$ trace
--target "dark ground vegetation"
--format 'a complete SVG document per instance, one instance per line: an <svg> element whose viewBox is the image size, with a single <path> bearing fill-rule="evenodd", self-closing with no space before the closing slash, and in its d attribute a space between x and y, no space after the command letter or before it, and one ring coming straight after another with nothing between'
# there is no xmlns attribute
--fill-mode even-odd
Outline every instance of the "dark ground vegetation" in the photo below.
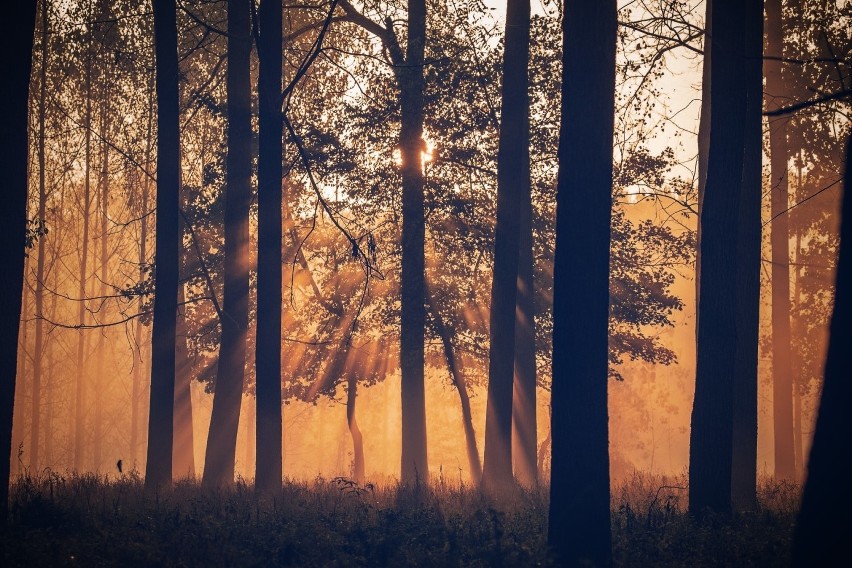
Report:
<svg viewBox="0 0 852 568"><path fill-rule="evenodd" d="M119 477L47 475L20 477L11 488L9 525L1 537L1 566L500 566L553 566L546 542L547 488L519 492L506 503L493 503L471 488L438 478L431 487L361 486L342 478L286 483L275 499L258 500L251 485L239 481L232 489L221 491L202 489L198 483L184 481L161 493L146 493L140 478L133 473ZM790 564L790 542L800 489L792 485L762 482L759 489L760 510L731 518L710 518L699 523L686 516L686 480L638 474L613 490L613 537L615 566L785 566Z"/></svg>

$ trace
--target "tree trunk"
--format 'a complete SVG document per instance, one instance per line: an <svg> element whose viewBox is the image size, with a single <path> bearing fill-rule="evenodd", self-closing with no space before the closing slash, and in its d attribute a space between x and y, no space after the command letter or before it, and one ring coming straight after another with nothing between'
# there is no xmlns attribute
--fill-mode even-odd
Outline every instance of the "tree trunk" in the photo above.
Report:
<svg viewBox="0 0 852 568"><path fill-rule="evenodd" d="M189 354L185 308L179 308L176 327L176 353L174 410L173 479L193 479L195 475L193 410L191 392L192 375ZM183 284L178 283L178 304L182 306L185 298ZM185 234L181 228L180 235Z"/></svg>
<svg viewBox="0 0 852 568"><path fill-rule="evenodd" d="M712 16L712 0L705 0L705 27L703 51L702 86L702 95L699 125L697 140L698 147L697 182L697 202L698 218L696 226L695 294L695 332L697 340L698 328L698 307L700 296L701 250L701 243L702 231L700 215L703 205L707 175L707 170L709 151L711 107L710 102L711 74Z"/></svg>
<svg viewBox="0 0 852 568"><path fill-rule="evenodd" d="M518 268L515 350L515 369L513 407L512 413L513 423L513 455L515 476L519 483L527 487L533 487L538 483L537 452L536 361L535 330L535 303L532 200L528 182L522 194L520 212L519 260ZM525 140L529 141L527 120ZM523 178L529 182L528 168Z"/></svg>
<svg viewBox="0 0 852 568"><path fill-rule="evenodd" d="M473 422L469 396L467 389L466 382L456 359L451 340L451 336L439 312L430 296L428 306L442 345L449 372L459 395L462 413L463 427L471 479L473 485L477 486L481 483L482 470Z"/></svg>
<svg viewBox="0 0 852 568"><path fill-rule="evenodd" d="M402 211L401 316L400 345L402 423L401 483L428 481L424 372L425 282L425 258L424 254L425 228L423 160L424 79L423 66L426 37L426 0L408 0L408 28L405 66L397 71L401 95L401 122L400 141L402 164Z"/></svg>
<svg viewBox="0 0 852 568"><path fill-rule="evenodd" d="M100 257L100 314L102 320L107 311L105 298L107 294L108 243L109 148L106 141L108 133L107 122L109 87L109 77L106 82L107 88L103 103L101 120L102 124L101 138L103 142L103 153L100 185L101 190L100 195ZM106 328L98 331L98 342L95 378L95 398L93 438L93 467L95 472L99 471L102 466L103 431L104 381L103 377L104 359L106 355L105 342Z"/></svg>
<svg viewBox="0 0 852 568"><path fill-rule="evenodd" d="M86 305L85 300L87 293L89 231L90 227L91 189L91 151L92 85L91 77L92 69L92 55L90 51L87 55L85 75L86 93L84 200L83 209L83 225L79 279L78 320L81 326L86 326ZM74 469L79 472L84 468L85 436L85 404L86 386L85 382L86 370L85 354L87 334L85 330L81 328L78 332L77 352L74 426L75 430L74 441Z"/></svg>
<svg viewBox="0 0 852 568"><path fill-rule="evenodd" d="M552 474L548 540L559 561L567 565L587 564L607 567L611 562L610 497L607 409L610 232L612 197L612 170L617 12L615 0L565 0L563 15L563 69L554 273L552 423Z"/></svg>
<svg viewBox="0 0 852 568"><path fill-rule="evenodd" d="M4 203L0 210L0 247L4 269L0 289L0 318L2 345L0 356L0 382L2 389L0 400L0 425L2 429L0 447L0 519L5 524L8 502L12 425L15 393L19 330L24 273L24 250L22 243L26 230L26 209L28 190L28 105L33 43L35 30L36 2L31 0L8 4L5 10L8 21L19 27L15 33L4 33L0 39L0 50L4 55L0 60L0 76L4 77L0 91L0 108L5 109L0 115L0 169L3 173L6 187Z"/></svg>
<svg viewBox="0 0 852 568"><path fill-rule="evenodd" d="M794 448L796 481L804 482L804 471L802 411L802 385L804 378L801 373L802 367L799 354L795 352L792 356L794 363L793 394ZM797 261L794 294L794 305L797 309L801 304L801 281L802 277L801 260L801 231L796 231L795 257ZM799 187L801 187L801 170L799 176Z"/></svg>
<svg viewBox="0 0 852 568"><path fill-rule="evenodd" d="M763 2L751 1L745 7L746 32L743 40L745 61L743 65L746 90L746 106L742 179L739 203L739 218L736 274L737 296L736 303L737 349L734 391L732 469L732 503L737 510L754 511L757 506L756 485L757 481L758 375L759 314L760 298L762 169L763 142L762 113L763 80L762 73L763 32Z"/></svg>
<svg viewBox="0 0 852 568"><path fill-rule="evenodd" d="M787 130L789 116L769 117L770 145L770 180L771 220L770 225L772 301L772 358L775 471L776 478L791 480L795 478L793 447L792 359L791 354L789 265L789 217L787 213L789 185L788 176L788 151ZM767 34L765 71L766 79L766 109L772 111L785 105L787 92L784 80L784 67L780 59L783 55L782 0L766 0L766 20Z"/></svg>
<svg viewBox="0 0 852 568"><path fill-rule="evenodd" d="M180 150L177 40L175 0L153 0L156 65L156 81L158 117L155 275L156 289L153 318L151 366L151 384L145 486L150 489L171 485L173 447L177 298L179 274L179 252L181 244L179 216L180 194Z"/></svg>
<svg viewBox="0 0 852 568"><path fill-rule="evenodd" d="M236 441L244 381L249 287L248 220L251 197L251 113L250 56L251 47L248 0L233 0L228 3L228 43L227 54L228 66L226 83L228 123L226 168L224 270L223 316L221 320L221 338L215 387L215 394L207 444L203 484L209 488L232 484L234 477Z"/></svg>
<svg viewBox="0 0 852 568"><path fill-rule="evenodd" d="M41 416L41 381L44 362L42 355L43 351L43 307L45 256L45 239L43 234L38 240L38 251L35 290L35 339L33 365L31 443L30 460L30 470L37 473L40 469L39 448ZM38 108L38 145L39 179L38 222L46 223L46 201L45 138L47 61L48 25L47 0L42 0L40 4L41 8L41 47L40 90Z"/></svg>
<svg viewBox="0 0 852 568"><path fill-rule="evenodd" d="M344 372L348 373L347 384L347 423L352 437L353 445L353 476L355 481L359 484L365 484L365 462L363 442L363 437L357 423L355 415L357 391L357 373L352 369L347 367Z"/></svg>
<svg viewBox="0 0 852 568"><path fill-rule="evenodd" d="M493 278L491 291L488 399L486 421L483 473L483 487L490 491L499 491L512 484L512 415L516 341L515 324L517 302L520 214L525 192L529 194L529 122L528 73L530 5L528 0L509 0L507 6L501 119L498 156L497 191Z"/></svg>
<svg viewBox="0 0 852 568"><path fill-rule="evenodd" d="M793 539L793 565L798 566L828 566L836 563L847 551L846 539L852 527L848 514L830 515L830 511L847 511L852 505L852 491L848 482L848 470L842 466L843 461L837 454L847 452L852 435L852 422L848 415L852 399L852 384L849 380L849 370L852 366L852 353L847 342L852 334L852 296L852 199L852 139L847 142L841 230L834 303L821 399L813 441L808 462L808 473Z"/></svg>
<svg viewBox="0 0 852 568"><path fill-rule="evenodd" d="M260 72L258 80L259 112L258 215L258 256L256 369L256 432L257 449L255 486L258 491L267 493L281 489L282 471L282 394L281 390L282 306L282 127L280 101L282 86L282 0L262 0L258 14L260 36L258 42Z"/></svg>
<svg viewBox="0 0 852 568"><path fill-rule="evenodd" d="M733 0L714 0L711 15L714 36L711 45L711 123L706 188L701 214L702 236L700 252L702 259L697 340L696 383L690 442L690 512L703 515L707 509L717 512L731 512L731 498L734 407L737 361L737 317L738 281L727 273L731 266L738 267L739 237L739 204L742 184L747 96L743 35L748 29L744 22L742 4Z"/></svg>

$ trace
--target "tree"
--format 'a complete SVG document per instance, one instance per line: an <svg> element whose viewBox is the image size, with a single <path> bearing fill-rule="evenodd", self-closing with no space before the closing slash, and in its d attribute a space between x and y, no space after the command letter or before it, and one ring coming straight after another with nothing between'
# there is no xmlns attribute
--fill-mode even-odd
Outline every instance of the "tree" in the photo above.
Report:
<svg viewBox="0 0 852 568"><path fill-rule="evenodd" d="M232 0L227 7L228 25L227 114L228 118L224 231L224 286L221 325L222 330L216 376L216 387L207 445L203 483L207 487L217 487L233 483L237 430L244 383L249 291L249 233L248 220L251 197L251 113L250 58L251 45L249 0Z"/></svg>
<svg viewBox="0 0 852 568"><path fill-rule="evenodd" d="M176 9L175 0L153 0L156 68L157 116L157 157L155 291L152 339L151 386L145 487L150 489L170 485L172 478L174 394L175 390L175 357L180 238L179 222L180 184L180 143Z"/></svg>
<svg viewBox="0 0 852 568"><path fill-rule="evenodd" d="M757 505L756 485L757 481L758 379L759 314L760 299L761 227L763 130L762 126L763 88L762 66L763 40L763 2L748 2L744 9L746 32L743 39L744 59L743 69L746 87L746 103L744 129L743 167L740 196L738 202L738 234L736 270L737 297L736 304L737 347L734 382L732 457L732 503L738 510L754 510Z"/></svg>
<svg viewBox="0 0 852 568"><path fill-rule="evenodd" d="M281 346L282 274L282 127L280 105L282 74L282 0L262 0L258 12L259 29L258 50L260 73L258 80L259 114L258 213L258 261L256 367L257 428L256 489L267 492L280 488L282 473Z"/></svg>
<svg viewBox="0 0 852 568"><path fill-rule="evenodd" d="M4 133L0 149L0 164L7 184L6 199L0 213L0 242L2 246L3 275L0 287L0 318L2 345L0 355L0 383L3 389L0 398L0 425L2 429L0 451L0 519L5 527L8 503L12 423L15 395L18 341L24 273L24 239L27 230L26 207L28 191L28 108L30 79L37 1L15 2L6 8L8 20L20 26L19 33L3 34L0 44L4 56L0 65L0 74L4 79L0 92L0 127Z"/></svg>
<svg viewBox="0 0 852 568"><path fill-rule="evenodd" d="M852 257L849 246L852 240L852 144L852 140L847 142L840 242L834 303L823 387L814 437L808 462L808 472L794 534L793 551L793 564L797 566L830 565L844 553L844 536L850 531L850 522L847 516L835 517L828 513L833 510L844 510L852 505L852 492L847 484L846 470L839 464L838 452L845 453L852 438L852 423L847 414L852 398L852 386L848 379L848 371L852 362L852 354L848 347L852 317L852 304L850 296L852 289Z"/></svg>
<svg viewBox="0 0 852 568"><path fill-rule="evenodd" d="M507 5L502 102L498 156L497 210L495 230L494 261L489 328L490 335L488 397L485 437L485 452L483 468L483 487L493 491L502 489L512 483L512 410L515 361L515 323L517 298L520 225L520 212L529 192L529 120L528 73L530 21L530 6L527 0L509 0Z"/></svg>
<svg viewBox="0 0 852 568"><path fill-rule="evenodd" d="M790 292L789 217L786 213L788 206L789 183L788 168L789 155L787 130L790 119L789 115L780 115L769 118L770 180L771 220L770 224L772 301L772 365L773 387L773 417L775 472L776 478L795 480L795 468L793 442L793 389L790 320L791 309ZM784 106L788 96L784 78L784 39L782 27L782 0L766 0L766 20L767 34L765 71L766 79L766 107L770 112Z"/></svg>
<svg viewBox="0 0 852 568"><path fill-rule="evenodd" d="M749 82L745 69L754 70L748 49L754 46L752 31L763 20L753 17L754 6L746 6L745 18L740 2L713 0L709 17L713 31L710 47L711 101L709 150L705 191L700 213L701 235L701 268L699 285L696 384L690 443L690 512L701 515L707 510L729 513L731 506L734 412L738 350L737 308L749 308L753 298L743 296L743 275L737 270L735 279L726 273L725 267L740 267L739 254L750 259L751 243L741 242L747 234L739 232L740 201L743 197L743 166ZM752 224L754 211L749 208L742 213L743 220ZM746 179L754 181L750 171Z"/></svg>
<svg viewBox="0 0 852 568"><path fill-rule="evenodd" d="M584 563L605 566L611 562L610 502L607 407L610 227L612 202L612 148L613 144L617 10L615 1L565 0L563 15L563 67L556 222L556 243L554 267L552 420L552 477L548 540L561 562L572 565Z"/></svg>

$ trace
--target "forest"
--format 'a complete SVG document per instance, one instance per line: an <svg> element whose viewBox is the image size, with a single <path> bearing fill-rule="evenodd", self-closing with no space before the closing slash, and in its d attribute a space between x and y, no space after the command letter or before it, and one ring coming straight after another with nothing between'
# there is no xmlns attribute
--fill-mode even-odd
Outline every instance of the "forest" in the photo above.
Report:
<svg viewBox="0 0 852 568"><path fill-rule="evenodd" d="M6 4L7 33L0 35L0 166L6 185L0 228L0 557L4 566L844 566L852 523L849 473L852 391L852 184L852 0L23 0Z"/></svg>

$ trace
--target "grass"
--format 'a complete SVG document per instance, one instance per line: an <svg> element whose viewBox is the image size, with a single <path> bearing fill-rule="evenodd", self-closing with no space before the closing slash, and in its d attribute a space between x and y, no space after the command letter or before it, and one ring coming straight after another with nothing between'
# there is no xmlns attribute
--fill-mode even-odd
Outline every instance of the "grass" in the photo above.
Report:
<svg viewBox="0 0 852 568"><path fill-rule="evenodd" d="M252 487L241 480L227 490L209 491L190 481L178 482L173 489L157 493L144 492L140 478L134 474L109 479L93 475L67 476L51 473L38 477L20 477L11 488L9 523L0 537L2 566L553 566L546 543L547 489L520 491L498 505L469 487L439 483L416 488L361 486L342 478L287 482L274 499L257 499ZM797 487L762 482L758 512L697 522L685 515L685 480L638 474L613 492L613 545L615 566L788 566L789 546L797 503Z"/></svg>

